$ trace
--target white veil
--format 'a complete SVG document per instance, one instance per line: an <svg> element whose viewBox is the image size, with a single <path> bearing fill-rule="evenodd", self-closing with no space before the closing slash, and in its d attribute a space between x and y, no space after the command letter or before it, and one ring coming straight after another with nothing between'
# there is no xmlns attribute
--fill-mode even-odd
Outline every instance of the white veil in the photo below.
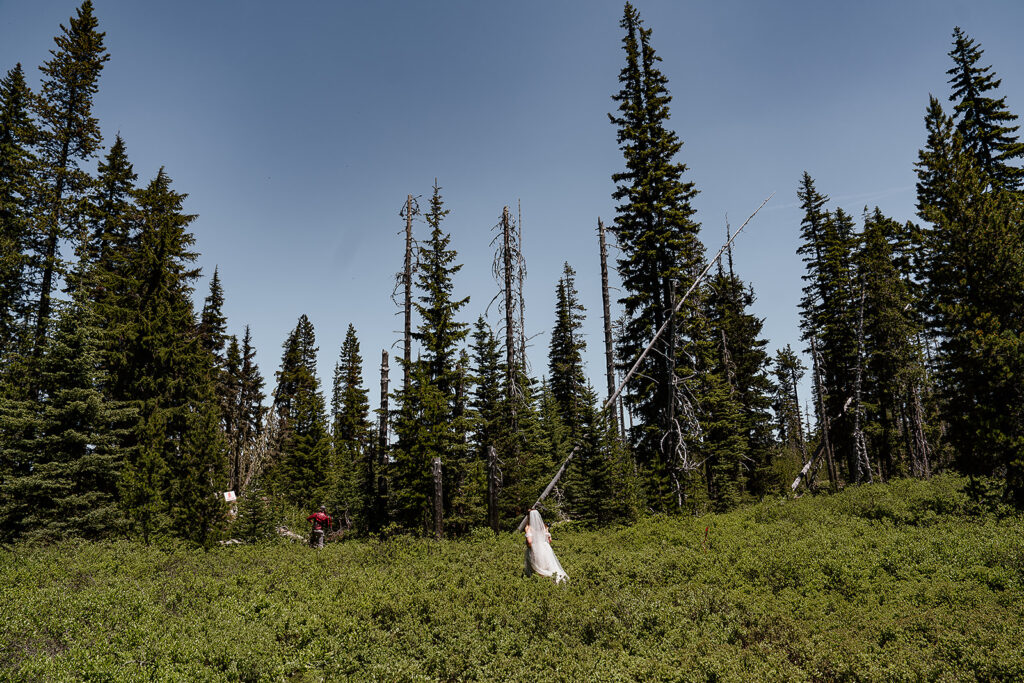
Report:
<svg viewBox="0 0 1024 683"><path fill-rule="evenodd" d="M543 576L554 576L556 583L569 579L553 552L549 540L549 535L540 514L537 510L531 510L529 514L527 531L526 570L535 572Z"/></svg>

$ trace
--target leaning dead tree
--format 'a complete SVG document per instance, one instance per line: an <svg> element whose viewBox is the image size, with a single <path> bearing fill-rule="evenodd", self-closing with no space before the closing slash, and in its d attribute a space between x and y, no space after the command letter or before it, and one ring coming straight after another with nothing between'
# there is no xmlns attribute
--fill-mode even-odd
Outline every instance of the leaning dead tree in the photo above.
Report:
<svg viewBox="0 0 1024 683"><path fill-rule="evenodd" d="M772 192L747 219L732 236L707 263L684 294L680 297L665 321L654 334L651 340L641 352L615 390L602 406L599 412L601 416L612 406L625 387L637 372L644 359L648 356L658 340L665 332L669 328L670 324L689 297L704 280L714 264L722 254L763 207L774 196ZM577 443L565 459L552 479L531 508L535 507L541 503L552 491L575 455L579 451L581 444ZM529 518L525 516L518 526L518 530L522 530Z"/></svg>

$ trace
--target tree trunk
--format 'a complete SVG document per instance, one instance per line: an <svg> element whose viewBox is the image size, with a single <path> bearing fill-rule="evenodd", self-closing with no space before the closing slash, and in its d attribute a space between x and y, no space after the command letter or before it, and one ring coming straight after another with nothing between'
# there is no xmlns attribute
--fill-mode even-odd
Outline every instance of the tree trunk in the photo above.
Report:
<svg viewBox="0 0 1024 683"><path fill-rule="evenodd" d="M819 413L821 421L822 439L823 450L826 458L826 462L830 480L830 489L834 491L838 489L838 476L833 455L833 451L830 439L830 422L824 400L824 395L816 342L816 338L812 335L811 340L814 378L813 383L819 408Z"/></svg>
<svg viewBox="0 0 1024 683"><path fill-rule="evenodd" d="M406 328L404 328L404 344L402 348L402 367L401 386L404 390L409 388L409 379L410 369L413 359L413 195L406 195L406 263L402 272L402 286L406 292L406 300L404 304L406 316Z"/></svg>
<svg viewBox="0 0 1024 683"><path fill-rule="evenodd" d="M388 378L389 370L389 358L387 350L382 350L382 356L380 372L380 403L377 462L375 501L377 524L381 524L383 521L386 496L386 478L385 474L387 470L388 456L389 382Z"/></svg>
<svg viewBox="0 0 1024 683"><path fill-rule="evenodd" d="M608 280L607 254L605 229L603 223L599 217L598 226L600 253L601 279L606 363L606 375L609 398L613 395L615 390L615 376L612 329L612 324L610 316L610 300Z"/></svg>
<svg viewBox="0 0 1024 683"><path fill-rule="evenodd" d="M509 210L507 206L503 209L502 219L504 292L503 294L505 313L506 341L506 395L511 405L515 390L515 339L514 308L512 290L511 233Z"/></svg>
<svg viewBox="0 0 1024 683"><path fill-rule="evenodd" d="M488 524L496 534L499 530L498 499L498 490L500 482L499 477L497 452L493 445L488 445L487 472L487 479L488 485L487 502Z"/></svg>
<svg viewBox="0 0 1024 683"><path fill-rule="evenodd" d="M434 486L434 530L436 539L439 540L443 537L443 495L442 468L441 457L435 456L432 462L432 470Z"/></svg>
<svg viewBox="0 0 1024 683"><path fill-rule="evenodd" d="M525 323L525 302L523 289L525 281L525 261L522 251L522 227L521 206L520 202L518 213L517 236L515 248L518 276L516 285L518 301L519 362L525 374L527 369L526 356Z"/></svg>
<svg viewBox="0 0 1024 683"><path fill-rule="evenodd" d="M873 476L867 452L865 439L862 428L861 419L863 408L861 400L861 394L863 371L864 342L863 337L864 304L866 293L862 286L858 324L856 362L854 393L854 420L853 429L854 447L856 455L857 469L855 479L858 483L866 480L869 484L873 482Z"/></svg>
<svg viewBox="0 0 1024 683"><path fill-rule="evenodd" d="M51 212L51 221L48 227L43 264L43 271L37 313L35 337L32 358L37 360L41 357L51 305L51 293L58 254L61 214L61 206L70 151L70 141L66 138L62 144L57 173L56 184ZM34 386L31 393L34 399L36 394Z"/></svg>

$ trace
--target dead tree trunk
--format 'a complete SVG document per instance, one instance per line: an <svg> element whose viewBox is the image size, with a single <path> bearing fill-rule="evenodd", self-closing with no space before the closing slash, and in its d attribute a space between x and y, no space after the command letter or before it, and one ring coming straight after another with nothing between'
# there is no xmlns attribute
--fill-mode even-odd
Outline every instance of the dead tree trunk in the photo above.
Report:
<svg viewBox="0 0 1024 683"><path fill-rule="evenodd" d="M382 358L380 372L380 403L376 481L375 492L375 504L378 524L383 520L384 510L384 502L386 498L386 476L388 457L389 382L389 358L387 350L382 350Z"/></svg>
<svg viewBox="0 0 1024 683"><path fill-rule="evenodd" d="M610 316L610 300L608 280L607 254L605 230L602 220L598 217L598 227L600 251L601 280L602 294L606 365L606 374L609 398L614 393L615 387L615 376L611 317Z"/></svg>
<svg viewBox="0 0 1024 683"><path fill-rule="evenodd" d="M515 393L515 343L514 306L512 302L512 288L511 229L509 210L507 206L503 210L501 228L502 226L503 251L502 255L504 279L504 300L506 336L506 396L509 401L511 410L512 399Z"/></svg>
<svg viewBox="0 0 1024 683"><path fill-rule="evenodd" d="M442 465L440 457L434 457L432 463L432 470L434 486L434 530L436 539L439 540L443 537L443 490Z"/></svg>
<svg viewBox="0 0 1024 683"><path fill-rule="evenodd" d="M403 275L404 299L404 335L403 358L403 389L407 389L410 381L411 361L411 321L412 299L412 221L413 213L411 193L407 198L405 210L406 225L404 266Z"/></svg>
<svg viewBox="0 0 1024 683"><path fill-rule="evenodd" d="M517 233L515 248L518 276L516 280L516 287L518 303L519 365L523 370L524 374L528 372L526 356L525 317L525 302L523 289L526 275L525 268L525 261L522 251L522 224L521 201L518 207L518 223L516 227Z"/></svg>

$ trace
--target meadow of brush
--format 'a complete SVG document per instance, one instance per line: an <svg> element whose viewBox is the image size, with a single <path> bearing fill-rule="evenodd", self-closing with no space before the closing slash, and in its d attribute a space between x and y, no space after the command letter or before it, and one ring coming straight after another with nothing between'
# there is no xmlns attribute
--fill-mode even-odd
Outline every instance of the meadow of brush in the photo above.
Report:
<svg viewBox="0 0 1024 683"><path fill-rule="evenodd" d="M628 528L589 530L568 524L553 525L554 547L572 580L565 586L522 574L522 536L479 531L469 538L440 542L407 537L336 542L321 551L283 542L204 550L123 542L8 547L0 552L0 680L159 680L316 681L320 680L725 681L739 680L961 681L1024 680L1024 514L977 509L963 492L965 481L954 476L858 487L836 495L763 502L726 515L648 519Z"/></svg>

